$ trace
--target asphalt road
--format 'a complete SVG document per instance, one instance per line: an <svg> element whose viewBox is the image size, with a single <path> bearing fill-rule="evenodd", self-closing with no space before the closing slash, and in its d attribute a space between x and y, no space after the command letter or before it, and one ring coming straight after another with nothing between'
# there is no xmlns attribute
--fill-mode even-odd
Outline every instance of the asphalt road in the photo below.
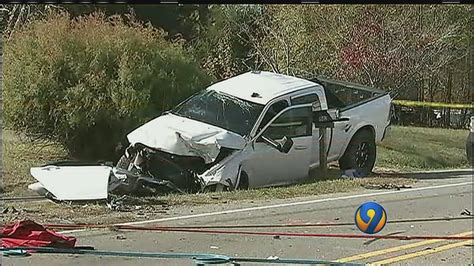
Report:
<svg viewBox="0 0 474 266"><path fill-rule="evenodd" d="M100 250L110 250L160 252L200 252L242 257L255 257L266 258L270 256L276 256L280 258L300 258L361 263L372 263L377 262L408 265L464 265L473 263L473 254L472 241L375 240L335 238L252 236L199 234L195 233L152 232L82 231L73 233L78 239L78 245L91 245ZM237 205L229 204L216 206L186 207L175 208L173 214L146 225L201 225L224 224L250 224L322 222L353 222L354 213L358 206L367 201L376 201L383 205L387 212L389 220L434 217L459 217L464 208L473 211L473 186L472 172L466 171L459 173L420 174L421 179L413 188L398 190L367 190L363 192L334 194L317 197L308 197L283 201L263 201ZM3 258L3 265L176 265L193 265L193 260L159 259L143 259L80 255L45 255L36 254L25 258ZM421 235L451 235L463 233L467 235L473 231L473 219L453 221L387 224L380 234ZM235 229L242 230L277 231L319 233L339 233L362 234L354 225L341 227L320 227L265 229ZM235 211L227 214L222 211L249 208L244 211ZM290 207L288 203L297 203Z"/></svg>

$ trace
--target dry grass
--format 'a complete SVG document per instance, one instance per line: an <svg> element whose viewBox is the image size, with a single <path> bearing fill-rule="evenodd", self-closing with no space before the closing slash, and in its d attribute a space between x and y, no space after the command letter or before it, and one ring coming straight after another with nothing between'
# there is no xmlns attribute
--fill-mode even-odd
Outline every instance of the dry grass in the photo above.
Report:
<svg viewBox="0 0 474 266"><path fill-rule="evenodd" d="M18 196L28 194L27 187L30 184L35 182L35 179L31 176L29 171L31 167L41 165L53 161L67 159L67 152L60 146L54 143L47 142L39 144L40 143L33 143L9 130L3 130L2 134L3 158L3 187L5 192L5 196Z"/></svg>

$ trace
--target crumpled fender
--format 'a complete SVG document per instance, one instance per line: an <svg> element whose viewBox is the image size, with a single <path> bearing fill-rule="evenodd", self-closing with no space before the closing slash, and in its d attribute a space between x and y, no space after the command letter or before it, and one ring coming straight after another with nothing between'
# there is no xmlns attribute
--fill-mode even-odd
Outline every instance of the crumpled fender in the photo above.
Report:
<svg viewBox="0 0 474 266"><path fill-rule="evenodd" d="M224 129L194 120L170 114L166 114L158 117L139 127L127 135L130 144L140 143L152 148L177 155L190 156L201 156L207 164L214 162L218 155L221 147L225 147L233 149L241 149L245 146L246 141L242 136Z"/></svg>
<svg viewBox="0 0 474 266"><path fill-rule="evenodd" d="M232 186L233 189L237 186L241 165L244 160L249 152L246 148L236 151L232 154L200 175L197 176L201 179L203 188L210 185L217 184L221 184L225 186Z"/></svg>

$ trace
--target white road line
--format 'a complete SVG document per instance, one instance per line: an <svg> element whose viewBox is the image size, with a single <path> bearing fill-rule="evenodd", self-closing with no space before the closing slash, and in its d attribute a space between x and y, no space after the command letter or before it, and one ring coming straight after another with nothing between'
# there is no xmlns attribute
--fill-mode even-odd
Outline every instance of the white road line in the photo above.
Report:
<svg viewBox="0 0 474 266"><path fill-rule="evenodd" d="M407 193L426 190L437 189L474 184L474 182L464 182L462 183L448 184L442 185L423 187L415 188L404 190L377 192L331 198L326 198L306 201L286 203L281 204L261 206L237 209L220 211L189 215L180 216L148 220L133 222L121 223L116 225L139 225L162 222L181 220L190 219L213 216L223 215L236 213L262 210L295 206L342 200L346 200L350 199L384 195L398 194ZM64 234L69 233L85 231L85 229L74 230L65 231L59 232Z"/></svg>

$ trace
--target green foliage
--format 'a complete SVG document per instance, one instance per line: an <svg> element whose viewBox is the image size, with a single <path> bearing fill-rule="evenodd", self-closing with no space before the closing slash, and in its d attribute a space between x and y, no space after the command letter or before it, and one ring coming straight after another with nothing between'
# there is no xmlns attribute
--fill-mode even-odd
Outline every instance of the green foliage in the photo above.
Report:
<svg viewBox="0 0 474 266"><path fill-rule="evenodd" d="M99 13L75 19L71 19L67 13L52 13L44 19L34 21L14 33L4 45L4 117L7 127L34 137L56 141L62 144L76 157L94 159L110 159L112 154L116 155L115 148L128 131L175 105L210 81L194 62L192 57L187 54L181 44L167 41L164 32L150 27L145 27L131 20L126 22L118 16L108 18Z"/></svg>
<svg viewBox="0 0 474 266"><path fill-rule="evenodd" d="M255 58L252 57L253 47L253 41L245 30L250 27L257 30L258 26L253 19L256 15L261 14L261 10L259 6L249 5L218 5L210 7L209 12L210 19L205 27L206 31L195 40L190 43L189 47L191 51L201 62L202 67L211 75L219 79L228 78L237 74L254 69L258 69Z"/></svg>
<svg viewBox="0 0 474 266"><path fill-rule="evenodd" d="M165 29L171 39L179 36L186 40L190 40L199 36L207 23L208 15L208 5L199 5L195 4L183 5L178 5L134 4L126 5L92 4L86 4L70 5L66 4L60 6L70 12L72 16L81 16L93 13L98 11L103 12L108 16L118 14L127 15L131 10L137 19L146 23L150 23L153 27Z"/></svg>

